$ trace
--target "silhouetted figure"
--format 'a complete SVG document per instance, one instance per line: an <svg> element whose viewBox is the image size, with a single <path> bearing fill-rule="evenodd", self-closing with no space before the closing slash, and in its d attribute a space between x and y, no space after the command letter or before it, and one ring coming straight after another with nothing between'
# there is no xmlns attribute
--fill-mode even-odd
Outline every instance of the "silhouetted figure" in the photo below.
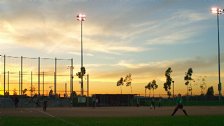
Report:
<svg viewBox="0 0 224 126"><path fill-rule="evenodd" d="M49 97L52 97L53 96L53 92L52 88L49 92Z"/></svg>
<svg viewBox="0 0 224 126"><path fill-rule="evenodd" d="M161 98L159 98L158 103L158 107L161 107Z"/></svg>
<svg viewBox="0 0 224 126"><path fill-rule="evenodd" d="M39 98L37 98L36 101L36 107L40 107L39 101L40 102Z"/></svg>
<svg viewBox="0 0 224 126"><path fill-rule="evenodd" d="M44 99L43 106L43 111L46 111L47 107L47 102L49 101L45 100Z"/></svg>
<svg viewBox="0 0 224 126"><path fill-rule="evenodd" d="M98 98L96 98L95 101L95 107L99 106L98 105L98 101L99 103Z"/></svg>
<svg viewBox="0 0 224 126"><path fill-rule="evenodd" d="M19 100L17 96L15 96L14 100L14 104L15 108L19 108L18 107Z"/></svg>
<svg viewBox="0 0 224 126"><path fill-rule="evenodd" d="M93 96L92 101L92 107L95 108L95 98Z"/></svg>
<svg viewBox="0 0 224 126"><path fill-rule="evenodd" d="M177 103L177 105L172 114L173 117L174 115L177 111L178 109L182 109L182 110L187 117L188 115L185 109L183 109L183 103L182 105L183 100L182 99L181 94L178 94Z"/></svg>
<svg viewBox="0 0 224 126"><path fill-rule="evenodd" d="M96 97L93 97L92 101L93 105L92 103L93 107L93 108L97 107L97 105L99 101Z"/></svg>
<svg viewBox="0 0 224 126"><path fill-rule="evenodd" d="M155 101L153 97L151 100L151 104L150 108L151 110L153 106L154 110L155 110Z"/></svg>
<svg viewBox="0 0 224 126"><path fill-rule="evenodd" d="M140 106L139 99L137 97L136 106L139 107Z"/></svg>

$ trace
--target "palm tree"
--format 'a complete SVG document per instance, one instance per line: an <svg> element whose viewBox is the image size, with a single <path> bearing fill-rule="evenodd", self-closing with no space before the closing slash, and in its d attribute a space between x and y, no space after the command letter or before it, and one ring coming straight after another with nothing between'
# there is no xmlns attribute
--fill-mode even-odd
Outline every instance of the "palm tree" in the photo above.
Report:
<svg viewBox="0 0 224 126"><path fill-rule="evenodd" d="M131 88L131 95L132 93L132 85L131 84L132 80L130 72L125 78L124 81L125 82L127 87L130 86Z"/></svg>
<svg viewBox="0 0 224 126"><path fill-rule="evenodd" d="M157 85L155 80L153 80L153 81L148 83L145 87L145 91L147 88L151 93L151 88L153 91L153 98L154 96L154 89L155 91L158 87L158 85Z"/></svg>
<svg viewBox="0 0 224 126"><path fill-rule="evenodd" d="M153 98L154 96L154 89L155 91L158 87L158 85L157 85L155 80L153 80L151 84L151 88L153 91Z"/></svg>
<svg viewBox="0 0 224 126"><path fill-rule="evenodd" d="M192 88L191 81L193 80L192 77L193 69L191 68L189 68L187 72L185 74L184 80L186 81L185 84L187 87L187 94L188 96L190 90L191 94L192 96Z"/></svg>
<svg viewBox="0 0 224 126"><path fill-rule="evenodd" d="M214 96L214 90L213 86L212 86L208 88L207 91L206 95L209 96Z"/></svg>
<svg viewBox="0 0 224 126"><path fill-rule="evenodd" d="M13 95L17 95L17 90L15 88L13 91Z"/></svg>
<svg viewBox="0 0 224 126"><path fill-rule="evenodd" d="M25 89L23 90L22 91L22 95L27 95L25 93L29 90Z"/></svg>
<svg viewBox="0 0 224 126"><path fill-rule="evenodd" d="M121 92L122 95L122 87L124 83L124 80L122 76L117 82L117 86L120 86Z"/></svg>
<svg viewBox="0 0 224 126"><path fill-rule="evenodd" d="M171 88L171 84L174 83L174 82L171 77L172 70L170 66L165 72L166 80L166 82L164 84L164 88L167 93L167 94L170 99L171 94L171 90L170 92Z"/></svg>
<svg viewBox="0 0 224 126"><path fill-rule="evenodd" d="M150 91L149 93L149 97L150 97L151 91L151 82L149 82L145 87L145 94L147 89Z"/></svg>
<svg viewBox="0 0 224 126"><path fill-rule="evenodd" d="M206 79L205 81L206 76L205 76L201 78L202 83L200 85L201 91L201 95L204 95L204 90L207 88L206 83Z"/></svg>

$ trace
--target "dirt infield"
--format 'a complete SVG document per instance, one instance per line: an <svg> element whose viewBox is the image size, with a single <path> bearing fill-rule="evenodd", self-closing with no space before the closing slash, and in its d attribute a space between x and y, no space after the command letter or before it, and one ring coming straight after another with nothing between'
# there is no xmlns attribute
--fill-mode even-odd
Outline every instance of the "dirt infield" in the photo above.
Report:
<svg viewBox="0 0 224 126"><path fill-rule="evenodd" d="M95 108L87 107L73 107L69 108L48 108L46 112L42 112L42 108L20 108L16 109L10 108L12 109L6 108L0 108L0 116L14 116L41 117L128 117L139 116L137 117L146 116L170 116L174 109L174 107L162 107L154 109L150 109L150 107L99 107ZM185 107L186 110L189 115L224 115L224 106L199 106L195 107ZM175 114L178 115L184 115L184 113L180 110Z"/></svg>

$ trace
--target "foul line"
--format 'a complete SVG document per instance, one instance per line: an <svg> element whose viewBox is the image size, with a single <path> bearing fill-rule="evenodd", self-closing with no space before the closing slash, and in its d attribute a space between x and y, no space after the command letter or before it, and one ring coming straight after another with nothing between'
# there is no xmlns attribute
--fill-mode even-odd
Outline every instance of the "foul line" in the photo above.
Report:
<svg viewBox="0 0 224 126"><path fill-rule="evenodd" d="M39 112L46 115L59 120L70 125L75 126L80 126L72 122L69 122L61 118L57 117L54 116L46 112L36 110Z"/></svg>
<svg viewBox="0 0 224 126"><path fill-rule="evenodd" d="M40 112L51 117L56 117L46 112L40 111L38 112Z"/></svg>

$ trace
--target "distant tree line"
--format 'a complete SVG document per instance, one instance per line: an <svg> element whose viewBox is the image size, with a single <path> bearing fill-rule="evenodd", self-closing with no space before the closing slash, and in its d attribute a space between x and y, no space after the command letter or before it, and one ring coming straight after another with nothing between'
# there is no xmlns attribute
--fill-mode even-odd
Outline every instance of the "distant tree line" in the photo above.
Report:
<svg viewBox="0 0 224 126"><path fill-rule="evenodd" d="M172 77L171 78L171 74L173 71L171 67L168 67L166 71L165 72L166 81L164 82L163 87L165 91L166 92L168 97L170 98L172 94L174 95L174 81ZM195 81L192 77L193 73L193 69L191 68L189 68L185 74L184 79L185 83L183 84L187 87L187 91L186 94L188 95L192 95L193 89L193 85L191 84L195 83ZM207 88L205 80L206 76L202 77L203 76L200 76L197 83L199 84L200 83L201 95L215 96L214 95L214 91L213 86L209 87L207 90L206 94L204 94L204 90ZM117 82L117 86L120 87L121 93L122 95L122 86L125 85L126 85L126 87L130 86L131 88L131 94L132 92L132 85L131 87L132 80L131 75L130 73L125 76L126 77L121 77ZM156 80L152 80L146 84L144 88L145 88L145 97L147 89L149 92L149 97L151 93L151 90L154 98L154 92L158 87ZM201 81L201 83L199 82ZM173 88L173 92L172 91Z"/></svg>

